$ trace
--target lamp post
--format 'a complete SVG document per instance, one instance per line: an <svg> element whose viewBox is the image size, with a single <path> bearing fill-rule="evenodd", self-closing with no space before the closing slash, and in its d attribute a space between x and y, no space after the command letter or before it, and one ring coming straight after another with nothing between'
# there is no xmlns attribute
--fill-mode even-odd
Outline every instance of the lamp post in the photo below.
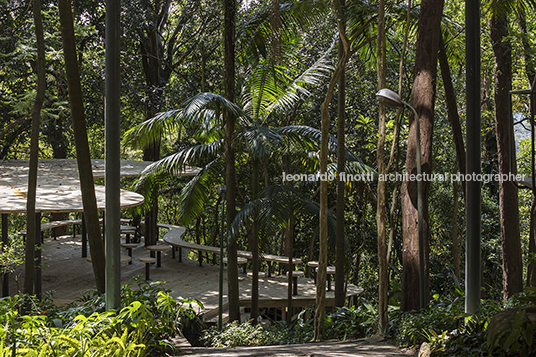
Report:
<svg viewBox="0 0 536 357"><path fill-rule="evenodd" d="M402 108L406 107L413 111L416 125L416 155L417 177L417 184L418 196L417 200L418 216L418 233L419 255L419 284L420 306L421 309L425 308L424 268L424 247L423 224L423 210L422 187L421 149L420 144L420 128L419 117L415 109L407 103L401 100L400 95L389 89L385 88L380 90L376 93L376 97L379 103L391 108Z"/></svg>
<svg viewBox="0 0 536 357"><path fill-rule="evenodd" d="M218 329L222 331L222 325L223 303L223 255L224 217L224 206L226 190L226 185L221 185L217 188L216 192L221 199L222 200L221 205L221 221L220 244L219 267L219 306Z"/></svg>

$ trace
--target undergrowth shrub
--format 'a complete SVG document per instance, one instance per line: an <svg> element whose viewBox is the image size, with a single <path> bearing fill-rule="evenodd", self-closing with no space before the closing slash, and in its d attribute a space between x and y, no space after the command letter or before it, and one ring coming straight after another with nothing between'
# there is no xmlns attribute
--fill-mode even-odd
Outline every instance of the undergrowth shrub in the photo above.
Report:
<svg viewBox="0 0 536 357"><path fill-rule="evenodd" d="M314 333L313 318L305 319L306 315L312 313L312 309L305 309L297 315L297 317L288 328L285 322L269 320L268 324L264 324L254 325L250 322L239 324L235 322L227 324L220 331L215 327L203 332L202 340L206 346L221 347L246 346L257 346L287 344L294 344L308 342L313 338Z"/></svg>
<svg viewBox="0 0 536 357"><path fill-rule="evenodd" d="M132 282L122 287L121 304L119 311L105 311L104 296L100 296L91 291L63 309L53 306L50 297L40 301L26 295L0 299L0 356L59 356L72 357L93 356L97 357L118 356L124 357L137 356L154 356L162 354L166 346L170 346L169 338L178 335L183 318L190 318L196 305L202 308L201 304L195 300L181 298L175 299L170 296L168 291L162 289L156 284L147 283L136 277ZM137 283L137 288L133 288L133 283ZM29 311L24 316L21 311Z"/></svg>
<svg viewBox="0 0 536 357"><path fill-rule="evenodd" d="M325 322L325 331L328 339L339 339L343 340L367 337L377 332L377 307L365 302L363 302L356 306L339 308L334 312L326 317Z"/></svg>

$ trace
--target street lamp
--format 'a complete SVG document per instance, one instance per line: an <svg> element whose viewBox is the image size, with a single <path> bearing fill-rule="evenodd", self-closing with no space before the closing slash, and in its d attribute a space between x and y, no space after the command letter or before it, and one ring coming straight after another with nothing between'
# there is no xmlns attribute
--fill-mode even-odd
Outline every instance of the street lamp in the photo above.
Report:
<svg viewBox="0 0 536 357"><path fill-rule="evenodd" d="M376 97L379 103L391 108L402 108L406 107L413 111L416 125L416 149L417 181L418 199L417 197L418 217L418 232L419 254L419 282L420 304L421 309L425 308L424 268L424 248L423 225L423 211L422 188L421 148L420 145L420 128L419 117L415 109L407 103L401 100L400 95L389 89L385 88L380 90L376 93Z"/></svg>
<svg viewBox="0 0 536 357"><path fill-rule="evenodd" d="M221 332L222 328L223 300L223 253L224 219L224 206L226 190L226 185L221 185L217 187L216 193L222 201L221 204L221 221L220 244L219 267L219 307L218 328Z"/></svg>

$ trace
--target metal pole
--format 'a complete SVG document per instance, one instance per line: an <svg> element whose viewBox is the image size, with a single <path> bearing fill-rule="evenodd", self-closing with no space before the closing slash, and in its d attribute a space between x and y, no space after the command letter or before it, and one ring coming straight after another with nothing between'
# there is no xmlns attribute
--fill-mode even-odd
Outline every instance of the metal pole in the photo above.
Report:
<svg viewBox="0 0 536 357"><path fill-rule="evenodd" d="M481 82L480 77L481 68L480 61L480 1L465 0L466 10L466 91L467 112L466 119L467 124L466 135L466 174L480 174L481 170L480 162L481 158L481 137L480 86ZM480 308L481 270L481 248L480 244L481 236L481 183L475 180L468 180L466 184L466 219L467 225L466 230L467 234L466 241L466 275L465 298L465 313L476 314Z"/></svg>
<svg viewBox="0 0 536 357"><path fill-rule="evenodd" d="M106 308L108 311L120 308L120 279L121 275L120 258L120 128L120 10L120 0L106 0L106 15L105 94L105 174L106 206L105 218L106 284Z"/></svg>
<svg viewBox="0 0 536 357"><path fill-rule="evenodd" d="M42 292L42 266L41 268L42 261L41 257L42 257L41 251L42 243L41 220L41 212L35 212L35 237L36 247L34 255L35 257L35 275L34 288L37 299L41 300Z"/></svg>
<svg viewBox="0 0 536 357"><path fill-rule="evenodd" d="M9 242L8 233L8 215L6 214L2 214L1 216L2 228L2 242L4 249L8 246ZM6 297L9 296L9 279L10 275L7 272L3 274L2 289L2 297Z"/></svg>
<svg viewBox="0 0 536 357"><path fill-rule="evenodd" d="M218 329L222 331L223 311L223 253L224 231L224 212L225 194L226 188L223 184L222 186L218 187L218 193L220 196L222 201L221 206L221 221L220 244L219 267L219 306Z"/></svg>

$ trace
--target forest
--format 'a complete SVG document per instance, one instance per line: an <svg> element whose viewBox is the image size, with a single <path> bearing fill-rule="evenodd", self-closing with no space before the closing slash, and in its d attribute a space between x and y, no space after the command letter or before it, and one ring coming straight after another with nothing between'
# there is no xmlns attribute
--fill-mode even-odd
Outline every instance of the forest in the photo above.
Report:
<svg viewBox="0 0 536 357"><path fill-rule="evenodd" d="M536 208L533 90L536 82L536 2L532 0L484 0L479 2L477 33L480 43L478 97L469 96L468 15L471 1L417 0L136 0L120 2L120 159L153 161L138 179L121 178L121 187L144 195L144 205L123 211L123 218L146 223L145 242L156 242L159 232L148 228L156 222L186 227L182 241L215 247L224 235L227 255L228 323L222 328L202 326L201 338L206 346L287 344L331 339L346 340L378 335L396 346L428 351L433 356L530 356L536 353ZM0 0L0 160L30 159L30 184L33 159L78 159L82 179L81 159L105 159L106 0ZM121 290L121 311L104 311L104 253L97 214L83 208L92 252L102 250L102 258L95 258L96 293L68 306L56 306L49 300L32 298L34 237L29 233L26 242L15 233L46 221L72 219L74 215L48 214L36 223L28 202L28 215L10 215L1 228L9 232L10 246L3 243L0 255L4 276L26 266L26 280L19 295L0 299L0 350L3 355L107 355L138 356L170 353L167 339L185 331L199 318L191 307L199 296L178 299L152 285L128 283ZM266 253L288 257L285 270L294 270L293 258L300 258L296 268L311 276L309 261L318 261L316 304L266 328L258 301L259 271L267 271ZM247 267L252 273L251 320L240 321L237 253L251 251ZM479 231L478 271L468 267L476 256L467 257L469 235ZM327 266L334 266L334 307L326 306ZM479 115L480 127L476 140L469 139L471 109ZM348 283L363 288L353 305L346 298ZM190 252L190 259L213 265L212 255ZM469 203L469 192L481 192L477 211ZM200 168L194 176L176 175L188 167ZM466 302L468 291L477 292L476 304ZM478 172L469 159L480 151ZM101 337L90 340L88 336L98 330ZM148 321L143 327L136 319Z"/></svg>

